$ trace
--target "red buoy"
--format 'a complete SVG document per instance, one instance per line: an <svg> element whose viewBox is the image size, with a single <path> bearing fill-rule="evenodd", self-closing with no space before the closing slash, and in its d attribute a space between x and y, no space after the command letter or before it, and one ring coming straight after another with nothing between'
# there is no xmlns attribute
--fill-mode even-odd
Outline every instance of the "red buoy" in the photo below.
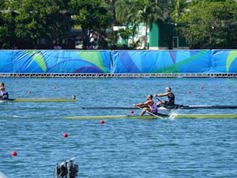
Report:
<svg viewBox="0 0 237 178"><path fill-rule="evenodd" d="M64 138L67 138L68 136L67 132L66 134L65 132L63 135Z"/></svg>
<svg viewBox="0 0 237 178"><path fill-rule="evenodd" d="M104 124L106 122L104 120L100 120L100 124Z"/></svg>
<svg viewBox="0 0 237 178"><path fill-rule="evenodd" d="M12 151L14 152L11 152L11 156L17 156L17 152L16 151Z"/></svg>

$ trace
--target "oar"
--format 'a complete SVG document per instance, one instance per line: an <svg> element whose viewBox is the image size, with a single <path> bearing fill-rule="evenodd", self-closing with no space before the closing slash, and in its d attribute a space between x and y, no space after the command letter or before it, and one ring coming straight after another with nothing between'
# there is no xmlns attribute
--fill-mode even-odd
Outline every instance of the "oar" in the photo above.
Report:
<svg viewBox="0 0 237 178"><path fill-rule="evenodd" d="M121 110L136 109L140 109L135 107L131 107L117 106L83 106L80 108L85 109L116 109Z"/></svg>
<svg viewBox="0 0 237 178"><path fill-rule="evenodd" d="M163 119L163 117L155 114L146 110L147 113L157 118L162 119ZM134 105L136 107L142 110L144 108L142 108L138 106ZM168 116L168 115L167 114L167 116Z"/></svg>
<svg viewBox="0 0 237 178"><path fill-rule="evenodd" d="M156 99L161 102L162 100L158 98L160 97L156 96L155 97Z"/></svg>

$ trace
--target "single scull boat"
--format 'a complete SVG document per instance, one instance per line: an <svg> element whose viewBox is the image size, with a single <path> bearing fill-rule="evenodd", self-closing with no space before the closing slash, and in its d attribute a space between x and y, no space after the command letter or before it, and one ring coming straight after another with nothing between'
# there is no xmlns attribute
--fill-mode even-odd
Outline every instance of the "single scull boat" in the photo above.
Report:
<svg viewBox="0 0 237 178"><path fill-rule="evenodd" d="M14 98L10 99L0 100L0 102L74 102L77 100L74 98Z"/></svg>
<svg viewBox="0 0 237 178"><path fill-rule="evenodd" d="M159 107L159 110L163 110L180 109L237 109L237 105L176 105L172 106L168 106L164 107L164 106ZM132 107L115 106L92 106L86 107L88 106L83 106L82 109L109 109L126 110L134 109L138 109L140 108Z"/></svg>

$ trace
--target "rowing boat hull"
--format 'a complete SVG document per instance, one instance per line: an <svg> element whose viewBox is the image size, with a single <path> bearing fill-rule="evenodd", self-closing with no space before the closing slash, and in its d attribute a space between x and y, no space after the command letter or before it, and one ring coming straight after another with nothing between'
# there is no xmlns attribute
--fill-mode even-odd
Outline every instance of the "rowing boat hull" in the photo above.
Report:
<svg viewBox="0 0 237 178"><path fill-rule="evenodd" d="M76 100L77 99L69 98L15 98L13 99L1 100L1 102L75 102Z"/></svg>
<svg viewBox="0 0 237 178"><path fill-rule="evenodd" d="M193 109L237 109L237 105L175 105L174 107L172 106L162 107L164 106L160 107L159 106L159 110L165 110L182 109L188 109L186 110ZM92 110L99 109L103 109L107 110L109 109L126 110L133 110L138 109L140 108L132 107L115 106L107 106L109 107L103 106L87 106L89 107L83 106L82 109L94 109Z"/></svg>
<svg viewBox="0 0 237 178"><path fill-rule="evenodd" d="M165 116L153 116L149 115L143 116L137 116L119 115L113 115L95 116L69 116L64 118L69 119L86 120L92 120L109 119L237 119L237 114L176 114L174 115L170 115L169 117Z"/></svg>

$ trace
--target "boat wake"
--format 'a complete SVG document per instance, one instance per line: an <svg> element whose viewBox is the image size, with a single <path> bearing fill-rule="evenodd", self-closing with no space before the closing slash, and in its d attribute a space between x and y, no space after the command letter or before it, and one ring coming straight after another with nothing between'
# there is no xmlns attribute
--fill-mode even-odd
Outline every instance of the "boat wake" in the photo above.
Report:
<svg viewBox="0 0 237 178"><path fill-rule="evenodd" d="M171 120L175 120L175 118L180 114L178 112L179 110L174 111L174 110L170 112L168 119Z"/></svg>
<svg viewBox="0 0 237 178"><path fill-rule="evenodd" d="M23 116L16 115L11 116L14 118L21 118Z"/></svg>
<svg viewBox="0 0 237 178"><path fill-rule="evenodd" d="M7 178L6 175L4 175L1 171L0 173L0 178Z"/></svg>
<svg viewBox="0 0 237 178"><path fill-rule="evenodd" d="M175 113L171 113L173 114L169 114L171 115L167 118L170 120L174 120L177 116L179 114Z"/></svg>

